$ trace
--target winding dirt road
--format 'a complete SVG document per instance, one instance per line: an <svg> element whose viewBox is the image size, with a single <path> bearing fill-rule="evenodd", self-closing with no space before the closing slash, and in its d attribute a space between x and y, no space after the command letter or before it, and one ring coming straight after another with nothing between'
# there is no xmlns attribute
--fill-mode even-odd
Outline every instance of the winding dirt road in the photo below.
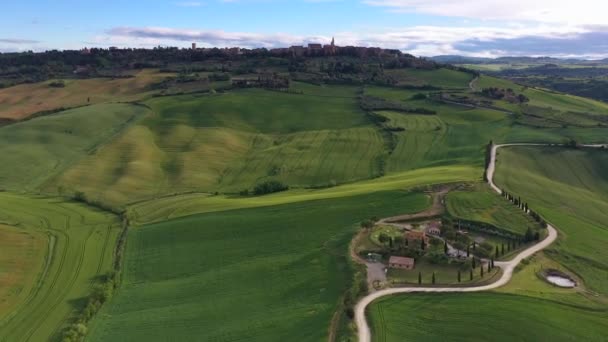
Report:
<svg viewBox="0 0 608 342"><path fill-rule="evenodd" d="M368 305L378 298L391 295L404 293L427 292L477 292L491 290L502 286L508 283L512 277L515 267L524 259L529 257L548 246L556 240L557 236L557 231L550 223L547 228L548 234L545 239L533 246L523 251L510 261L497 263L497 266L501 267L503 271L502 275L499 280L491 284L482 286L457 288L453 287L416 287L394 288L382 290L371 294L363 298L357 305L355 309L355 320L358 330L359 342L371 342L371 332L368 324L366 320L365 311ZM502 147L511 146L542 146L547 144L507 144L503 145L496 145L492 148L491 159L488 167L487 174L488 181L490 185L496 192L501 193L501 190L495 184L493 180L495 171L496 157L497 150Z"/></svg>

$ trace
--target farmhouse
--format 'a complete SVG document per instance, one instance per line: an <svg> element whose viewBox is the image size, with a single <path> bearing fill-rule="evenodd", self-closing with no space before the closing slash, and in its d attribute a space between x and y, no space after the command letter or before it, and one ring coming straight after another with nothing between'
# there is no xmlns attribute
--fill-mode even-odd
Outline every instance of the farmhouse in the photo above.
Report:
<svg viewBox="0 0 608 342"><path fill-rule="evenodd" d="M429 239L425 233L426 232L416 231L407 231L405 234L405 239L409 241L407 242L410 243L422 240L424 240L427 244Z"/></svg>
<svg viewBox="0 0 608 342"><path fill-rule="evenodd" d="M415 259L407 257L390 256L389 261L389 268L412 270L415 266Z"/></svg>

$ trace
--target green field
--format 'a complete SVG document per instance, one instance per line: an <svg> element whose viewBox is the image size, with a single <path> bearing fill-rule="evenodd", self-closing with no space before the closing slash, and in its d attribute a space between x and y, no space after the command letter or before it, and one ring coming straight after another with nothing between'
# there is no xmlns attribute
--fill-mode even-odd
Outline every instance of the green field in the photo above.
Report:
<svg viewBox="0 0 608 342"><path fill-rule="evenodd" d="M125 104L101 104L75 109L0 128L0 164L11 167L0 167L0 188L18 191L29 191L36 190L52 177L61 173L68 167L106 143L146 112L144 107Z"/></svg>
<svg viewBox="0 0 608 342"><path fill-rule="evenodd" d="M44 253L43 260L30 260L34 276L24 277L21 285L23 290L16 304L11 306L10 311L0 311L0 341L39 341L58 340L62 330L73 316L82 308L98 277L107 273L112 269L113 258L116 241L120 228L119 222L115 216L83 205L59 199L38 197L22 196L6 193L0 193L0 222L16 227L26 234L42 236L44 243L40 252ZM3 259L6 255L4 250L10 253L11 249L3 249ZM19 261L24 263L29 261L25 259ZM4 310L10 308L0 306ZM21 253L28 253L24 249Z"/></svg>
<svg viewBox="0 0 608 342"><path fill-rule="evenodd" d="M374 302L369 308L373 341L489 341L605 341L605 328L608 323L608 312L587 309L528 297L493 293L479 293L477 294L422 294L387 297Z"/></svg>
<svg viewBox="0 0 608 342"><path fill-rule="evenodd" d="M411 85L418 86L431 85L444 88L468 88L468 84L472 80L474 76L468 73L442 68L434 70L410 69L401 69L385 70L386 73L397 80L399 85Z"/></svg>
<svg viewBox="0 0 608 342"><path fill-rule="evenodd" d="M510 192L519 195L532 207L560 230L559 241L548 251L549 255L583 278L587 287L604 295L608 294L607 261L608 255L605 247L608 243L608 195L608 175L606 171L608 164L608 154L605 150L591 149L564 149L553 147L513 147L503 149L499 152L496 182Z"/></svg>
<svg viewBox="0 0 608 342"><path fill-rule="evenodd" d="M359 221L374 216L380 217L423 210L428 204L427 196L409 192L391 191L337 199L312 201L250 209L233 210L197 215L136 228L130 231L123 285L114 299L101 312L91 330L90 341L162 341L168 339L190 339L228 341L241 339L265 341L290 339L297 335L299 341L319 341L326 338L330 321L343 293L349 286L352 274L345 252Z"/></svg>
<svg viewBox="0 0 608 342"><path fill-rule="evenodd" d="M0 224L0 264L0 322L20 305L24 302L34 286L40 272L43 268L47 250L48 242L46 236L40 232L22 229L10 226Z"/></svg>
<svg viewBox="0 0 608 342"><path fill-rule="evenodd" d="M450 192L447 196L446 206L449 213L454 217L466 220L488 223L497 227L505 231L519 235L524 235L529 227L535 232L540 226L528 215L524 214L522 210L518 208L506 199L495 193L488 187L484 185L477 185L469 191L458 191Z"/></svg>
<svg viewBox="0 0 608 342"><path fill-rule="evenodd" d="M258 197L237 197L229 195L199 194L187 194L160 198L156 200L137 203L128 208L134 224L138 225L166 220L196 214L245 208L262 207L324 199L332 199L345 198L388 190L409 189L427 185L477 180L482 169L468 166L450 166L421 169L394 174L371 180L317 190L308 190L300 189Z"/></svg>
<svg viewBox="0 0 608 342"><path fill-rule="evenodd" d="M298 95L258 90L244 90L236 92L216 95L170 97L151 100L149 104L154 112L109 145L77 164L62 176L53 186L83 190L93 198L112 204L123 204L164 194L196 191L211 192L218 191L234 193L269 179L277 179L293 187L325 186L371 178L380 174L377 158L384 150L383 138L352 98Z"/></svg>

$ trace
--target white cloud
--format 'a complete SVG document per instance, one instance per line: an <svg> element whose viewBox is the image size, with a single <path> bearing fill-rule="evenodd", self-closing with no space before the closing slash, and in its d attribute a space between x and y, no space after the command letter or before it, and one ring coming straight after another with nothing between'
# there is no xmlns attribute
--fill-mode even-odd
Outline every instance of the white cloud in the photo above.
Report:
<svg viewBox="0 0 608 342"><path fill-rule="evenodd" d="M386 7L397 11L421 13L443 16L473 18L479 20L509 20L533 22L583 24L606 24L606 14L608 10L608 1L602 0L504 0L469 0L465 1L459 0L364 0L363 2L370 5Z"/></svg>

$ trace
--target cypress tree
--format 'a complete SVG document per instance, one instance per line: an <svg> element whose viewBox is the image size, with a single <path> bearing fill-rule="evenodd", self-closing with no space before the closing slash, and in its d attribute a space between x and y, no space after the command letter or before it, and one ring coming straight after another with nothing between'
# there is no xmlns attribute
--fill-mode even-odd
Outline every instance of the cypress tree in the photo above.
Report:
<svg viewBox="0 0 608 342"><path fill-rule="evenodd" d="M423 238L421 240L421 250L423 250L424 252L426 245L425 247L425 242Z"/></svg>
<svg viewBox="0 0 608 342"><path fill-rule="evenodd" d="M472 282L473 278L473 271L471 268L470 273L470 279Z"/></svg>
<svg viewBox="0 0 608 342"><path fill-rule="evenodd" d="M470 248L467 244L467 248L466 252L467 258L470 256Z"/></svg>
<svg viewBox="0 0 608 342"><path fill-rule="evenodd" d="M505 247L503 242L501 245L501 255L504 255L505 253Z"/></svg>
<svg viewBox="0 0 608 342"><path fill-rule="evenodd" d="M483 264L481 268L480 266L480 276L483 277L484 275L484 271Z"/></svg>
<svg viewBox="0 0 608 342"><path fill-rule="evenodd" d="M447 241L444 241L444 254L448 255L448 248Z"/></svg>
<svg viewBox="0 0 608 342"><path fill-rule="evenodd" d="M458 270L457 279L460 284L461 281L461 272L462 271Z"/></svg>
<svg viewBox="0 0 608 342"><path fill-rule="evenodd" d="M488 261L487 268L487 272L490 273L491 269L491 261Z"/></svg>
<svg viewBox="0 0 608 342"><path fill-rule="evenodd" d="M419 272L418 277L418 284L422 284L422 277L421 272Z"/></svg>
<svg viewBox="0 0 608 342"><path fill-rule="evenodd" d="M473 257L472 262L472 268L475 269L476 267L476 261L475 257Z"/></svg>
<svg viewBox="0 0 608 342"><path fill-rule="evenodd" d="M495 257L499 257L499 252L498 245L496 245L495 248Z"/></svg>
<svg viewBox="0 0 608 342"><path fill-rule="evenodd" d="M434 285L436 283L436 279L435 272L433 272L432 275L432 284Z"/></svg>

